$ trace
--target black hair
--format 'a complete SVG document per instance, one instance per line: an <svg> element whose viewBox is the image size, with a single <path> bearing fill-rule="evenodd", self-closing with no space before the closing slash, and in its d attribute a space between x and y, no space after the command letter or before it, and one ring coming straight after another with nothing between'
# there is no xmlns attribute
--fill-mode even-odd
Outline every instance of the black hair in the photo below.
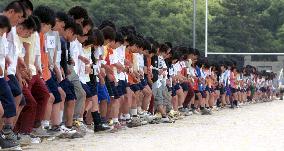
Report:
<svg viewBox="0 0 284 151"><path fill-rule="evenodd" d="M92 33L92 34L88 36L88 38L83 44L83 46L86 46L94 44L95 40L95 38L93 32Z"/></svg>
<svg viewBox="0 0 284 151"><path fill-rule="evenodd" d="M162 53L167 53L169 48L166 44L161 44L159 48L159 52Z"/></svg>
<svg viewBox="0 0 284 151"><path fill-rule="evenodd" d="M195 50L192 48L188 48L187 50L187 54L190 55L191 54L195 54Z"/></svg>
<svg viewBox="0 0 284 151"><path fill-rule="evenodd" d="M127 43L128 41L129 46L132 46L136 44L136 36L132 34L129 34L125 40Z"/></svg>
<svg viewBox="0 0 284 151"><path fill-rule="evenodd" d="M122 44L124 43L124 39L122 33L118 32L116 32L116 35L115 42L118 42Z"/></svg>
<svg viewBox="0 0 284 151"><path fill-rule="evenodd" d="M75 34L77 35L84 36L83 30L81 25L76 23L76 30Z"/></svg>
<svg viewBox="0 0 284 151"><path fill-rule="evenodd" d="M165 42L166 45L170 48L172 48L173 47L171 42Z"/></svg>
<svg viewBox="0 0 284 151"><path fill-rule="evenodd" d="M106 20L102 21L103 22L99 25L98 29L102 30L104 28L108 26L110 27L115 31L116 31L116 27L114 23L112 21L108 20Z"/></svg>
<svg viewBox="0 0 284 151"><path fill-rule="evenodd" d="M42 24L43 23L48 24L52 26L53 28L55 25L56 17L55 13L50 7L41 5L42 6L38 6L33 12L33 14L39 18Z"/></svg>
<svg viewBox="0 0 284 151"><path fill-rule="evenodd" d="M59 19L59 20L64 22L65 24L67 22L69 18L67 14L65 12L59 11L57 12L56 13L56 18Z"/></svg>
<svg viewBox="0 0 284 151"><path fill-rule="evenodd" d="M32 11L33 11L34 8L32 2L29 0L20 0L20 2L26 6L26 7Z"/></svg>
<svg viewBox="0 0 284 151"><path fill-rule="evenodd" d="M24 13L25 11L24 7L20 1L13 1L7 5L4 9L4 11L8 11L12 9L17 13Z"/></svg>
<svg viewBox="0 0 284 151"><path fill-rule="evenodd" d="M94 39L95 37L94 41L94 45L97 46L102 46L104 43L104 37L102 32L98 29L94 29L93 33L94 35Z"/></svg>
<svg viewBox="0 0 284 151"><path fill-rule="evenodd" d="M200 56L200 53L198 49L194 49L194 55Z"/></svg>
<svg viewBox="0 0 284 151"><path fill-rule="evenodd" d="M68 12L69 15L73 17L73 19L77 20L78 19L85 18L83 19L88 19L88 13L86 9L80 6L74 6L76 7L72 7Z"/></svg>
<svg viewBox="0 0 284 151"><path fill-rule="evenodd" d="M89 25L92 29L94 26L94 24L91 18L87 18L89 19L85 19L82 24L83 28L84 27Z"/></svg>
<svg viewBox="0 0 284 151"><path fill-rule="evenodd" d="M119 32L121 32L124 37L128 37L126 36L130 34L129 33L128 30L126 26L121 27L119 28Z"/></svg>
<svg viewBox="0 0 284 151"><path fill-rule="evenodd" d="M151 48L151 43L148 41L150 40L144 39L143 49L145 50L149 50L150 52Z"/></svg>
<svg viewBox="0 0 284 151"><path fill-rule="evenodd" d="M38 17L33 15L31 15L31 16L34 21L36 25L36 27L35 32L36 30L39 34L41 30L41 23Z"/></svg>
<svg viewBox="0 0 284 151"><path fill-rule="evenodd" d="M74 19L70 17L68 17L68 19L66 23L65 24L64 30L71 29L75 35L77 31L77 27Z"/></svg>
<svg viewBox="0 0 284 151"><path fill-rule="evenodd" d="M105 41L106 40L109 40L114 41L116 37L116 33L114 29L111 27L107 26L105 27L101 30L104 36Z"/></svg>
<svg viewBox="0 0 284 151"><path fill-rule="evenodd" d="M33 29L31 30L36 31L37 27L35 22L32 16L30 16L26 19L20 24L18 24L22 26L26 29L30 29L28 30Z"/></svg>
<svg viewBox="0 0 284 151"><path fill-rule="evenodd" d="M10 32L11 28L11 25L8 18L5 16L4 15L0 15L0 28L7 28L8 29L7 33Z"/></svg>

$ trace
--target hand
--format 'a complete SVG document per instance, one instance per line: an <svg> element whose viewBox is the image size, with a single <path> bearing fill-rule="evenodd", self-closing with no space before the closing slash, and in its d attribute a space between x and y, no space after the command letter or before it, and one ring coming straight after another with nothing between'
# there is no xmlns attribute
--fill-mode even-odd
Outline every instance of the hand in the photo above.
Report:
<svg viewBox="0 0 284 151"><path fill-rule="evenodd" d="M0 76L1 76L5 75L2 73L4 73L2 68L0 66Z"/></svg>

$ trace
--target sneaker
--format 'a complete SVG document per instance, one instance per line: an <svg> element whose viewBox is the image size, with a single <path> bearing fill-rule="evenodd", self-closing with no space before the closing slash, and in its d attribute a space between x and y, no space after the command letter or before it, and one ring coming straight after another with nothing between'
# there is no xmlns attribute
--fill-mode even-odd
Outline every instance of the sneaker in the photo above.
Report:
<svg viewBox="0 0 284 151"><path fill-rule="evenodd" d="M26 146L32 144L37 144L41 143L41 139L38 137L36 137L34 138L29 135L21 134L19 136L19 141L21 146Z"/></svg>
<svg viewBox="0 0 284 151"><path fill-rule="evenodd" d="M103 131L110 130L110 127L106 124L102 123L104 124L97 125L94 125L94 130L95 134L97 132Z"/></svg>
<svg viewBox="0 0 284 151"><path fill-rule="evenodd" d="M5 138L5 135L0 135L0 144L1 150L5 150L9 151L13 150L11 151L20 151L22 150L18 143L14 142L16 141L10 140Z"/></svg>
<svg viewBox="0 0 284 151"><path fill-rule="evenodd" d="M196 109L192 109L192 113L198 115L200 115L200 111L199 113Z"/></svg>
<svg viewBox="0 0 284 151"><path fill-rule="evenodd" d="M167 117L165 117L161 119L161 122L164 123L174 123L175 121Z"/></svg>
<svg viewBox="0 0 284 151"><path fill-rule="evenodd" d="M38 137L42 138L43 136L43 138L48 137L54 136L52 134L48 133L46 129L44 129L41 127L38 128L34 129L32 133L31 132L31 136Z"/></svg>
<svg viewBox="0 0 284 151"><path fill-rule="evenodd" d="M212 113L212 112L205 108L201 110L201 115L211 115Z"/></svg>
<svg viewBox="0 0 284 151"><path fill-rule="evenodd" d="M65 125L61 125L59 129L61 133L64 133L71 134L71 135L77 132L75 129L71 129L66 127Z"/></svg>
<svg viewBox="0 0 284 151"><path fill-rule="evenodd" d="M85 135L87 132L88 127L87 129L87 127L82 121L74 120L73 125L78 133L83 134L81 135Z"/></svg>
<svg viewBox="0 0 284 151"><path fill-rule="evenodd" d="M119 122L115 122L113 126L113 130L112 128L110 132L112 133L117 132L122 129L122 127L120 123Z"/></svg>
<svg viewBox="0 0 284 151"><path fill-rule="evenodd" d="M133 127L137 127L142 125L141 120L139 117L132 117L127 126L131 128Z"/></svg>
<svg viewBox="0 0 284 151"><path fill-rule="evenodd" d="M12 140L18 143L20 143L18 141L18 137L13 131L11 126L7 125L5 125L2 130L1 132L5 137L5 139Z"/></svg>

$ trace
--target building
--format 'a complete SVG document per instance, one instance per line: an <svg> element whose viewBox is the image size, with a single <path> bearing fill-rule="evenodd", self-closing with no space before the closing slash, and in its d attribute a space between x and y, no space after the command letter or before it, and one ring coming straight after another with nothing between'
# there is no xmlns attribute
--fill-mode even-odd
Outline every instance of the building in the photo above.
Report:
<svg viewBox="0 0 284 151"><path fill-rule="evenodd" d="M266 57L271 59L263 59L263 56L262 59L257 59L256 57L252 56L245 56L244 59L244 65L251 65L256 67L258 71L266 70L267 71L271 71L278 74L280 71L284 66L284 56L276 56L270 57L272 56L268 56Z"/></svg>

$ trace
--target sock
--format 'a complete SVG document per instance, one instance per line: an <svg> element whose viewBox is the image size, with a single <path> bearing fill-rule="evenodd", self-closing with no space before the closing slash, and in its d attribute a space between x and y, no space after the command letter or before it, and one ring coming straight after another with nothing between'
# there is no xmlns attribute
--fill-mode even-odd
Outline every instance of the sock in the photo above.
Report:
<svg viewBox="0 0 284 151"><path fill-rule="evenodd" d="M50 124L48 120L44 120L41 122L41 126L44 128L49 127L49 123Z"/></svg>
<svg viewBox="0 0 284 151"><path fill-rule="evenodd" d="M191 104L191 108L194 109L195 109L195 108L194 104Z"/></svg>
<svg viewBox="0 0 284 151"><path fill-rule="evenodd" d="M234 104L234 101L230 100L230 104L232 108Z"/></svg>
<svg viewBox="0 0 284 151"><path fill-rule="evenodd" d="M236 100L234 100L234 105L237 106L238 106L238 101Z"/></svg>
<svg viewBox="0 0 284 151"><path fill-rule="evenodd" d="M59 115L60 117L60 123L62 123L63 119L63 111L60 111Z"/></svg>
<svg viewBox="0 0 284 151"><path fill-rule="evenodd" d="M102 123L102 120L99 112L97 111L95 112L91 112L93 119L94 125L98 125Z"/></svg>
<svg viewBox="0 0 284 151"><path fill-rule="evenodd" d="M77 118L78 121L83 122L83 118Z"/></svg>
<svg viewBox="0 0 284 151"><path fill-rule="evenodd" d="M125 120L131 119L130 118L130 114L124 114L124 116Z"/></svg>
<svg viewBox="0 0 284 151"><path fill-rule="evenodd" d="M137 109L130 109L130 114L133 116L137 116Z"/></svg>
<svg viewBox="0 0 284 151"><path fill-rule="evenodd" d="M113 122L115 123L119 123L118 118L112 118Z"/></svg>

